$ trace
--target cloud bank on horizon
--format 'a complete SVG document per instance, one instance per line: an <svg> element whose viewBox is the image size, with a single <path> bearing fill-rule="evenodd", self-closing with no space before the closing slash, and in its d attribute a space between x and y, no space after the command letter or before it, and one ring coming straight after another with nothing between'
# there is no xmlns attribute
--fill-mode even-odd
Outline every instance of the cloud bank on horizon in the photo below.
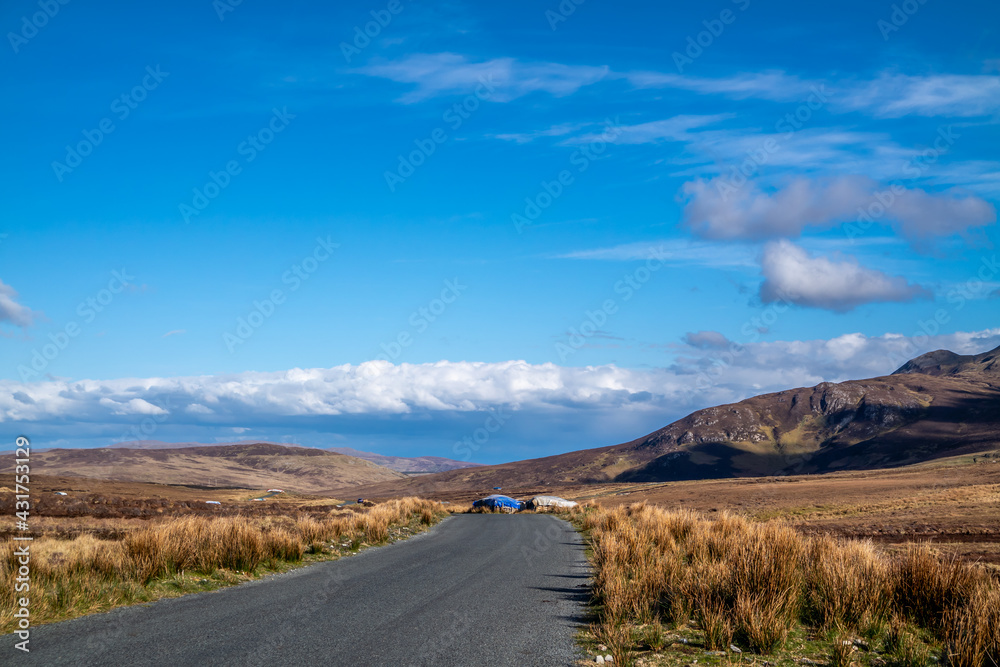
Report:
<svg viewBox="0 0 1000 667"><path fill-rule="evenodd" d="M916 354L941 347L970 355L1000 346L1000 328L980 331L910 337L890 333L873 339L854 332L829 340L758 342L741 345L714 331L689 332L676 347L677 361L667 369L626 369L614 365L571 367L513 361L499 363L443 361L425 364L393 364L383 360L334 367L212 376L100 380L52 380L34 383L0 381L0 412L2 423L29 431L40 429L55 445L82 427L104 443L153 438L158 432L191 429L223 433L222 439L274 439L276 433L316 430L346 438L362 424L383 448L415 422L438 423L456 433L451 456L469 453L460 441L487 423L491 433L499 432L508 421L542 423L552 418L576 421L575 437L582 431L606 432L607 422L646 425L653 431L668 414L677 417L695 409L784 388L888 374ZM496 460L505 450L495 444L482 450L479 459ZM538 446L549 434L536 434L534 443L523 433L520 438ZM329 442L310 436L303 441L310 444Z"/></svg>
<svg viewBox="0 0 1000 667"><path fill-rule="evenodd" d="M1 105L16 128L1 175L13 196L0 230L0 418L4 433L34 432L50 445L104 444L144 424L161 439L210 440L245 434L271 439L443 456L499 409L504 423L475 450L479 461L511 460L637 437L695 408L789 387L889 373L911 356L940 347L970 354L997 346L1000 63L990 31L1000 19L1000 6L972 2L922 5L900 25L888 5L842 2L835 16L815 5L730 0L717 7L581 4L571 13L519 0L496 7L463 1L431 6L403 2L384 12L358 2L319 7L234 6L222 13L203 3L128 7L97 0L27 31L32 7L9 2L0 12L10 45Z"/></svg>

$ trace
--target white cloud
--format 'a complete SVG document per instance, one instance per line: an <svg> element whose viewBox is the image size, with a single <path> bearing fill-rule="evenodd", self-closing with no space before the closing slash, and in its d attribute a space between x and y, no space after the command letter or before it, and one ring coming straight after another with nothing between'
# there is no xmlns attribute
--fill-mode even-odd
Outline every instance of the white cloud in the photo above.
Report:
<svg viewBox="0 0 1000 667"><path fill-rule="evenodd" d="M394 61L367 65L356 70L361 73L402 83L413 84L416 88L399 99L403 103L411 103L442 95L471 95L484 81L496 88L489 98L495 101L509 101L533 92L541 91L556 96L570 95L583 87L601 81L609 72L608 67L575 66L556 63L524 63L508 57L472 63L465 55L450 53L416 54Z"/></svg>
<svg viewBox="0 0 1000 667"><path fill-rule="evenodd" d="M874 221L890 223L903 235L913 240L959 233L996 222L996 210L993 205L976 196L950 193L932 194L920 189L907 189L897 184L891 188L862 176L842 176L820 180L798 177L774 192L765 192L752 182L736 188L727 179L697 180L686 183L681 190L687 198L683 221L699 236L718 240L798 237L805 228L826 229L858 218L859 210L876 211Z"/></svg>
<svg viewBox="0 0 1000 667"><path fill-rule="evenodd" d="M556 137L565 136L586 127L592 126L592 123L564 123L545 129L519 133L507 133L492 135L494 138L506 141L512 141L519 144L523 144L528 143L542 137Z"/></svg>
<svg viewBox="0 0 1000 667"><path fill-rule="evenodd" d="M623 75L625 79L638 88L676 88L704 94L721 94L736 99L755 98L774 101L789 101L803 98L809 94L812 88L821 85L805 81L781 71L771 71L743 73L732 76L717 78L696 77L678 74L647 71L630 72Z"/></svg>
<svg viewBox="0 0 1000 667"><path fill-rule="evenodd" d="M716 78L705 78L658 72L631 72L620 75L638 88L674 88L705 94L723 95L735 99L753 98L779 102L803 101L814 92L820 100L829 99L838 110L871 112L880 117L899 117L907 115L961 117L990 115L1000 110L1000 76L988 75L935 74L914 76L883 71L875 80L826 82L803 80L782 71L770 70Z"/></svg>
<svg viewBox="0 0 1000 667"><path fill-rule="evenodd" d="M866 303L883 302L905 302L929 296L929 292L921 286L910 283L901 276L893 277L874 269L863 267L851 256L836 261L823 257L812 257L806 250L785 240L767 244L760 264L765 279L760 288L761 300L768 304L781 300L803 306L846 312Z"/></svg>
<svg viewBox="0 0 1000 667"><path fill-rule="evenodd" d="M1000 110L1000 76L944 74L913 76L888 72L866 80L806 80L775 69L714 78L650 71L612 71L608 67L525 61L509 57L480 61L455 53L415 54L398 60L367 65L355 71L415 86L399 100L410 103L442 95L470 94L487 75L500 84L492 99L506 102L538 90L563 97L595 84L631 83L636 89L673 89L740 100L752 98L776 103L772 117L763 109L739 116L741 127L714 128L709 126L738 117L734 114L681 115L622 126L610 143L634 145L676 142L685 144L684 153L672 158L673 176L700 176L723 173L742 167L748 155L760 154L765 145L776 145L751 176L774 176L792 170L831 174L865 174L880 181L912 177L913 168L921 169L924 146L938 139L936 132L917 145L899 145L888 132L856 131L853 126L831 126L826 119L832 115L859 112L882 118L910 115L948 117L988 116ZM938 162L933 172L919 176L922 183L948 187L958 185L988 196L997 194L997 161L959 162L950 159ZM544 138L562 138L561 145L584 144L599 137L589 123L562 123L546 129L492 134L495 139L525 143ZM808 102L810 117L804 124L787 120Z"/></svg>
<svg viewBox="0 0 1000 667"><path fill-rule="evenodd" d="M1000 110L1000 76L947 74L920 76L884 73L875 80L843 88L842 94L837 95L841 105L849 109L870 110L883 117L899 117L907 115L965 117L993 114Z"/></svg>
<svg viewBox="0 0 1000 667"><path fill-rule="evenodd" d="M702 330L697 332L687 332L683 338L684 343L692 347L699 349L724 349L730 346L731 342L726 336L719 332Z"/></svg>
<svg viewBox="0 0 1000 667"><path fill-rule="evenodd" d="M0 280L0 323L7 322L18 327L27 327L32 325L34 321L40 314L17 302L18 293L11 287Z"/></svg>
<svg viewBox="0 0 1000 667"><path fill-rule="evenodd" d="M134 398L121 402L106 397L100 399L98 402L100 406L109 410L114 415L164 415L168 412L160 407L152 404L141 398Z"/></svg>
<svg viewBox="0 0 1000 667"><path fill-rule="evenodd" d="M718 78L702 78L655 72L633 72L624 75L630 83L640 88L669 87L707 94L720 94L736 99L755 98L774 101L803 101L812 91L820 91L820 99L831 99L838 108L849 110L867 110L883 117L898 117L906 115L966 117L992 114L1000 109L1000 77L992 75L939 74L916 76L884 72L871 81L826 83L821 81L807 81L780 71L763 71Z"/></svg>
<svg viewBox="0 0 1000 667"><path fill-rule="evenodd" d="M756 258L753 250L748 247L735 245L725 246L709 242L670 239L671 240L629 243L610 247L589 249L560 254L554 257L563 259L622 261L640 261L656 258L674 265L694 265L720 268L751 267L756 266Z"/></svg>
<svg viewBox="0 0 1000 667"><path fill-rule="evenodd" d="M947 349L960 354L978 354L1000 346L1000 328L928 336L915 320L906 334L888 333L878 336L866 336L860 333L848 333L829 339L762 342L734 342L726 349L703 349L687 345L679 347L680 357L672 369L680 379L688 376L687 384L702 388L702 392L714 402L726 402L733 396L745 396L792 387L811 386L825 381L834 382L888 375L916 356L939 349Z"/></svg>
<svg viewBox="0 0 1000 667"><path fill-rule="evenodd" d="M364 74L416 85L416 89L402 98L402 102L413 102L444 94L469 94L484 77L493 76L504 90L498 96L507 101L534 91L543 91L559 96L573 94L583 87L601 81L625 80L638 89L667 88L741 100L751 98L783 103L802 102L812 94L825 105L827 98L833 110L868 112L879 117L923 116L966 117L990 115L1000 110L1000 76L951 74L909 75L885 71L872 80L827 82L820 80L804 80L779 70L769 70L712 78L653 71L614 72L606 66L569 65L547 62L527 62L508 57L476 62L464 55L453 53L412 54L397 61L371 64L355 70Z"/></svg>
<svg viewBox="0 0 1000 667"><path fill-rule="evenodd" d="M785 112L776 114L773 122L762 127L734 127L736 116L731 114L684 115L632 124L616 124L613 136L595 131L587 124L581 124L576 132L571 125L559 125L548 129L493 136L523 144L546 137L562 137L558 145L573 146L599 140L618 145L657 145L667 143L681 144L683 151L669 159L670 177L700 177L717 174L732 180L754 177L780 178L784 174L814 173L828 175L856 176L860 174L885 182L896 180L946 187L958 185L988 197L1000 193L1000 162L987 160L967 160L959 162L939 158L933 170L927 170L922 145L902 146L886 132L861 131L839 126L806 126L792 132L792 125L780 124ZM939 136L936 129L924 140L931 144Z"/></svg>
<svg viewBox="0 0 1000 667"><path fill-rule="evenodd" d="M397 415L435 411L474 411L498 404L542 410L558 410L587 406L627 408L635 403L632 394L657 389L657 383L645 374L612 366L569 368L548 364L532 365L522 361L495 363L447 362L415 365L374 361L355 366L347 365L326 369L298 369L268 373L248 372L235 375L144 379L57 381L26 384L0 380L0 421L31 421L39 419L114 420L113 416L173 414L196 420L244 422L261 415L283 418L352 415ZM23 395L30 395L31 402L24 402Z"/></svg>
<svg viewBox="0 0 1000 667"><path fill-rule="evenodd" d="M696 128L733 118L734 114L697 115L680 115L667 119L626 126L616 126L613 138L609 138L607 133L591 133L569 139L563 142L568 145L589 143L595 141L604 141L617 144L635 144L656 143L662 141L693 141L697 136L689 131Z"/></svg>
<svg viewBox="0 0 1000 667"><path fill-rule="evenodd" d="M995 199L1000 197L1000 161L988 160L967 160L960 163L948 164L943 164L933 170L928 176L928 181L939 184L960 184L969 189Z"/></svg>
<svg viewBox="0 0 1000 667"><path fill-rule="evenodd" d="M1000 329L929 336L923 334L915 321L911 332L868 337L856 332L825 340L758 342L759 333L746 334L752 342L728 341L719 332L698 332L688 340L697 346L677 344L671 352L678 358L670 367L647 370L626 369L611 365L579 368L514 361L493 363L449 362L395 365L381 361L327 368L195 377L37 382L0 381L0 422L29 424L32 431L91 432L100 429L113 436L153 418L158 429L187 429L183 438L198 439L218 428L320 428L333 434L345 424L363 424L375 430L396 419L400 425L422 423L444 443L454 442L454 414L465 414L476 425L481 411L503 407L505 414L530 413L532 430L563 430L567 421L603 430L611 419L620 432L607 434L608 444L632 432L640 422L654 428L693 409L738 400L761 392L888 374L910 358L941 347L969 355L1000 346Z"/></svg>

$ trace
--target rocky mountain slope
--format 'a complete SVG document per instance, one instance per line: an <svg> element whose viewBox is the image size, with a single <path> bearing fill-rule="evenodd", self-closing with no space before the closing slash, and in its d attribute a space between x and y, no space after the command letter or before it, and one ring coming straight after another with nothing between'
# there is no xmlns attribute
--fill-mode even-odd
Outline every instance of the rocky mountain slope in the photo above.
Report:
<svg viewBox="0 0 1000 667"><path fill-rule="evenodd" d="M831 383L756 396L737 403L699 410L653 433L627 443L520 462L442 473L407 482L410 488L432 491L438 488L490 488L501 485L527 487L613 481L634 482L830 472L836 470L894 467L952 455L1000 448L1000 348L982 354L962 356L942 349L913 359L891 375L865 380ZM370 495L400 487L389 482L364 491Z"/></svg>

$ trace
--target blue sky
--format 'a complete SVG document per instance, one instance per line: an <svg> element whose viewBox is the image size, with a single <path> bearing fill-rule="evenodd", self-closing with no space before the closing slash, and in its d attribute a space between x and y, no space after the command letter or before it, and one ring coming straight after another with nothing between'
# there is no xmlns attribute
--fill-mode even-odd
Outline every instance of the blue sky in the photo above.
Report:
<svg viewBox="0 0 1000 667"><path fill-rule="evenodd" d="M993 3L839 3L837 10L801 3L746 0L666 6L655 3L339 3L214 3L206 1L149 4L12 2L4 4L0 108L7 126L2 178L7 202L0 235L0 431L55 446L93 446L131 435L167 440L265 439L496 462L630 440L700 407L785 387L888 373L908 357L940 347L976 353L999 344L996 204L1000 193L1000 8Z"/></svg>

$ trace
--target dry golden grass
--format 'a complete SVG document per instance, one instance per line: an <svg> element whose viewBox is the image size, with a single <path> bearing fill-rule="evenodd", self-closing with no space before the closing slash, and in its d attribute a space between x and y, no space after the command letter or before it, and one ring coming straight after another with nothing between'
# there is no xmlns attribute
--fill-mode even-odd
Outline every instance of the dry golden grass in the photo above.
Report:
<svg viewBox="0 0 1000 667"><path fill-rule="evenodd" d="M157 597L151 587L160 581L188 573L210 576L221 572L226 580L235 580L232 574L253 575L261 565L273 570L281 564L301 561L305 553L321 553L332 539L346 540L351 546L380 544L389 538L391 526L429 525L447 513L439 503L414 498L389 501L364 510L335 512L319 520L313 516L217 517L185 516L130 530L119 539L99 539L91 535L81 535L69 540L43 537L31 542L31 606L33 623L42 623ZM0 554L0 589L12 592L18 566L12 540L7 539ZM12 631L13 595L0 598L0 633Z"/></svg>
<svg viewBox="0 0 1000 667"><path fill-rule="evenodd" d="M900 644L899 653L919 651L903 635L902 624L928 631L944 643L946 664L967 667L1000 664L1000 585L987 571L952 559L939 558L926 547L912 547L902 554L890 554L867 542L808 536L780 522L759 522L724 513L711 520L687 511L667 511L644 503L610 509L586 506L573 513L588 533L595 567L594 594L601 618L596 634L625 656L633 635L621 628L663 623L677 626L694 619L702 630L706 649L727 649L732 641L757 653L769 654L781 650L793 630L803 625L836 635L858 634ZM848 659L849 651L841 647L832 658L834 664Z"/></svg>

